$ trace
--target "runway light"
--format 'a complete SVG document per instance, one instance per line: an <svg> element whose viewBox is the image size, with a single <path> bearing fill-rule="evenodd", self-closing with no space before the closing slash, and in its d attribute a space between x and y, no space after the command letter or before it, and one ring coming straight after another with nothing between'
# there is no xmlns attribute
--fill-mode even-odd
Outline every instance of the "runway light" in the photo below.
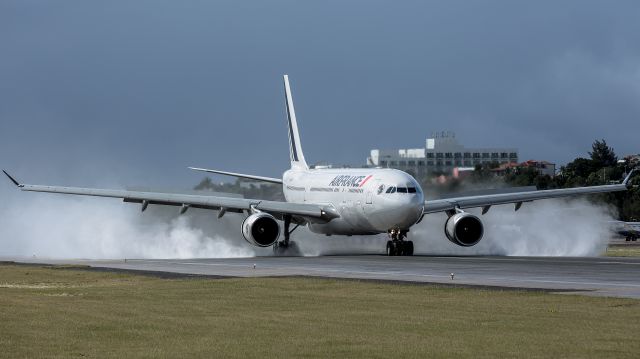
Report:
<svg viewBox="0 0 640 359"><path fill-rule="evenodd" d="M455 277L454 273L452 273L450 274L451 280L454 280L454 275Z"/></svg>

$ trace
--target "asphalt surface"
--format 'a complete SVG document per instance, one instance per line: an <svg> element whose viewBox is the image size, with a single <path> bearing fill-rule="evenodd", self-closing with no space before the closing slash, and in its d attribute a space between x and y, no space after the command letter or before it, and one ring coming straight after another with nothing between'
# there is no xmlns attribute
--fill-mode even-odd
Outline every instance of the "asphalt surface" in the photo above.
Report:
<svg viewBox="0 0 640 359"><path fill-rule="evenodd" d="M640 258L619 258L601 257L587 258L543 257L436 257L432 256L392 257L368 255L361 256L285 257L264 257L221 259L165 259L89 260L45 260L37 258L9 259L20 262L88 265L92 267L142 271L233 277L304 276L446 284L451 285L537 289L561 293L577 293L589 295L640 298Z"/></svg>

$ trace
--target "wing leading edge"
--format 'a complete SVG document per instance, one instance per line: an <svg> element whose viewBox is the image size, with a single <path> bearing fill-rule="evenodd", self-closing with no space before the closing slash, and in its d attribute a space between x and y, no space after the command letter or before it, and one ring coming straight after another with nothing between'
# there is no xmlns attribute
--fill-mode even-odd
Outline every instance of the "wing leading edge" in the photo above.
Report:
<svg viewBox="0 0 640 359"><path fill-rule="evenodd" d="M152 192L121 190L54 186L22 184L3 170L7 177L22 191L55 193L77 195L117 198L123 199L124 202L141 203L143 212L149 204L177 206L182 206L181 214L190 207L214 210L219 210L221 214L228 212L260 211L269 213L280 219L284 215L291 215L315 222L327 222L339 217L337 212L331 205L307 204L228 197Z"/></svg>
<svg viewBox="0 0 640 359"><path fill-rule="evenodd" d="M537 200L572 196L579 195L625 191L630 188L630 179L635 170L632 170L623 181L621 184L607 185L584 187L523 192L475 196L455 197L425 201L423 214L450 211L457 209L463 209L483 207L483 214L487 212L490 206L513 203L516 205L516 210L518 210L523 202L529 202Z"/></svg>

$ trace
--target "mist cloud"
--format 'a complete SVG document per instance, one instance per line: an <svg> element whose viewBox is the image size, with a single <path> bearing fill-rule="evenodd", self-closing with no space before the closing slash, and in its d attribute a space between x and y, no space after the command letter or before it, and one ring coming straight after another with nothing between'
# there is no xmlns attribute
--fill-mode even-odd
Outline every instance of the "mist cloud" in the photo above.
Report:
<svg viewBox="0 0 640 359"><path fill-rule="evenodd" d="M486 215L480 215L480 210L471 210L470 212L478 215L485 225L484 239L474 247L466 248L460 247L446 240L443 231L443 222L446 218L445 214L427 217L424 224L411 233L417 238L416 246L420 253L452 255L495 255L518 256L597 256L603 253L606 248L611 235L607 222L614 219L614 213L608 207L591 203L584 199L572 200L543 200L525 204L518 212L514 211L513 205L493 206Z"/></svg>
<svg viewBox="0 0 640 359"><path fill-rule="evenodd" d="M215 211L191 209L185 215L179 216L177 207L151 206L142 214L139 205L124 203L118 200L23 193L0 190L3 200L0 210L0 256L30 256L53 258L226 258L273 254L271 248L257 248L245 242L239 230L244 216L230 213L218 220ZM470 210L480 217L485 226L485 235L482 241L474 247L464 248L449 242L443 232L446 214L430 214L409 232L409 238L415 242L416 254L434 255L572 256L598 256L605 250L610 236L607 222L615 218L610 208L592 203L584 199L567 200L543 200L525 204L517 213L511 205L495 206L484 216L479 215L479 210ZM387 235L367 236L325 236L312 233L302 226L293 233L292 238L297 242L302 254L309 256L339 254L384 254Z"/></svg>
<svg viewBox="0 0 640 359"><path fill-rule="evenodd" d="M480 209L468 211L479 216L485 226L485 233L481 242L472 247L461 247L452 243L445 237L443 229L447 217L444 213L428 214L422 222L411 229L408 238L414 241L415 255L488 255L511 256L599 256L606 250L611 234L607 221L613 221L616 215L610 207L592 203L585 199L573 199L571 200L544 200L524 204L520 210L515 213L513 205L493 206L487 215L480 215ZM304 254L308 255L365 253L372 254L381 254L385 252L386 235L372 236L356 236L352 237L338 236L327 237L306 232L299 233L297 239Z"/></svg>
<svg viewBox="0 0 640 359"><path fill-rule="evenodd" d="M51 195L20 193L21 197L11 196L13 203L4 202L0 212L0 256L32 256L50 258L80 258L103 259L128 258L213 258L247 257L255 255L257 250L242 239L240 232L241 217L229 216L217 220L215 212L192 209L185 215L178 215L177 208L151 206L142 214L138 206L115 200L92 198L55 197Z"/></svg>

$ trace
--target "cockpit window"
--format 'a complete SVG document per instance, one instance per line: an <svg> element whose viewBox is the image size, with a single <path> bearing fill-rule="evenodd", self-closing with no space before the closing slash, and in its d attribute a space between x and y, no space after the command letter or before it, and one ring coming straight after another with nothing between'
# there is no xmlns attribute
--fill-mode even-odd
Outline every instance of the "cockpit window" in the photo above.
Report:
<svg viewBox="0 0 640 359"><path fill-rule="evenodd" d="M399 193L420 193L420 189L417 187L401 187L389 186L385 192L386 194Z"/></svg>

